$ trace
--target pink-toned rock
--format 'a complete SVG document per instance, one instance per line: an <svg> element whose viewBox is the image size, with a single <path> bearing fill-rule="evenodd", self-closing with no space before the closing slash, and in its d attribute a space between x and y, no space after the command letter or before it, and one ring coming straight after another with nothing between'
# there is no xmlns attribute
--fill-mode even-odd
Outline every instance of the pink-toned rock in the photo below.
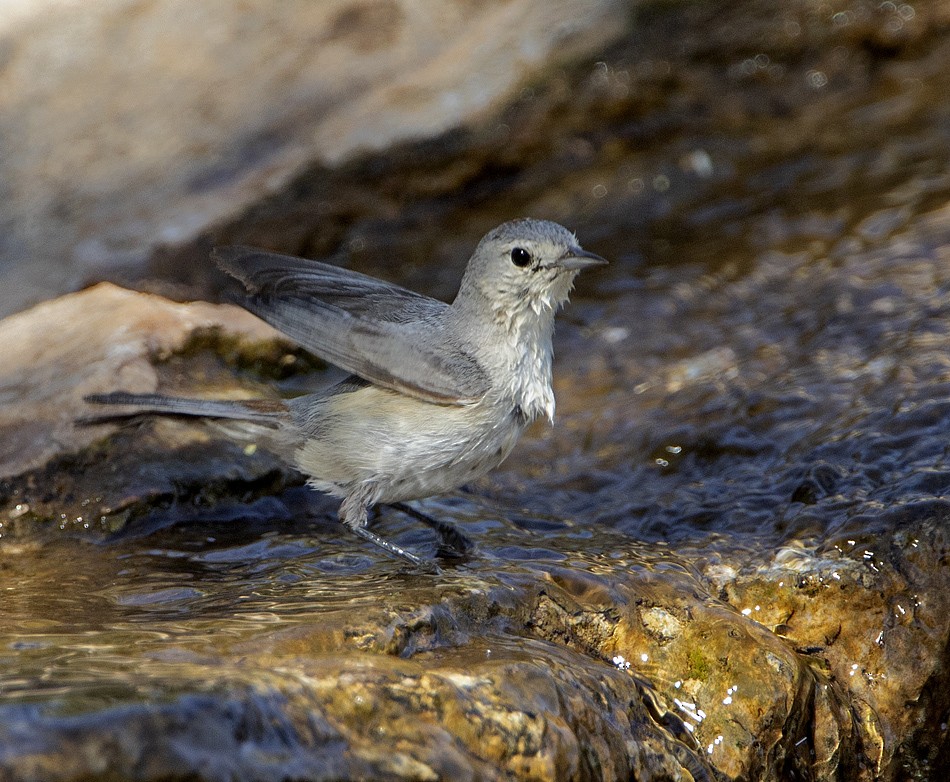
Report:
<svg viewBox="0 0 950 782"><path fill-rule="evenodd" d="M133 292L105 283L86 290L56 299L0 321L0 463L0 477L10 477L38 467L61 455L72 453L103 437L102 427L76 427L76 420L93 412L83 400L85 394L120 389L137 392L155 391L159 379L153 362L180 349L198 330L218 328L250 341L275 340L276 331L238 307L197 302L181 305L154 295Z"/></svg>

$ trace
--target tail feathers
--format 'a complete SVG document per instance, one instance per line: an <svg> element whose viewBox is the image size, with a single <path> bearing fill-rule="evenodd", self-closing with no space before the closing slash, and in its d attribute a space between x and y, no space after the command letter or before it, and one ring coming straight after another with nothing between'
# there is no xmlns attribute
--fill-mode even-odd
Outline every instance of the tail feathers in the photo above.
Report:
<svg viewBox="0 0 950 782"><path fill-rule="evenodd" d="M175 397L158 394L139 394L120 391L102 394L93 394L83 397L85 401L94 404L134 408L130 410L118 412L117 415L159 414L193 416L252 421L275 424L287 414L287 407L281 401L261 400L206 400Z"/></svg>

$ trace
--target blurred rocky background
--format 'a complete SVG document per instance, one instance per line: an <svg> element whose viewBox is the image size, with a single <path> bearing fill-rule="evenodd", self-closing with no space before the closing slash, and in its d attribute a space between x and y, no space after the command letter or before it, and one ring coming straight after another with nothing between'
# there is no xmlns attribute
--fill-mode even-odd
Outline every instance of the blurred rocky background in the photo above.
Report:
<svg viewBox="0 0 950 782"><path fill-rule="evenodd" d="M615 0L467 2L401 2L397 0L266 1L104 0L7 0L0 10L0 314L7 314L91 280L137 270L162 247L178 247L266 196L286 189L295 174L319 162L331 165L402 142L430 139L484 120L546 71L597 50L625 33L630 9Z"/></svg>

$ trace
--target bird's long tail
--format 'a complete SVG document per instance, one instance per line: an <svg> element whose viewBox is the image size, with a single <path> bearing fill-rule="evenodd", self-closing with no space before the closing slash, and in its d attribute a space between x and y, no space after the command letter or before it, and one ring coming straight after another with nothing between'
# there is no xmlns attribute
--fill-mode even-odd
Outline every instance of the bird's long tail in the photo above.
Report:
<svg viewBox="0 0 950 782"><path fill-rule="evenodd" d="M208 400L176 397L153 393L139 393L119 392L87 395L84 400L89 403L124 409L110 410L105 415L121 417L145 414L157 414L191 416L250 421L275 425L287 415L287 407L283 402L272 400Z"/></svg>

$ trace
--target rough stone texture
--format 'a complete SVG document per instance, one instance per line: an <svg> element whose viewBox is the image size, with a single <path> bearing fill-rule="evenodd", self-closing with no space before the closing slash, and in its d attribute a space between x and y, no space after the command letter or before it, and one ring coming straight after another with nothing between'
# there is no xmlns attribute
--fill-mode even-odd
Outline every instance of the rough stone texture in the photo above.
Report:
<svg viewBox="0 0 950 782"><path fill-rule="evenodd" d="M240 213L246 205L279 187L306 162L342 160L360 150L376 150L401 140L430 137L479 119L553 64L599 47L624 31L626 8L617 0L518 0L484 3L387 0L245 1L238 7L222 0L99 0L77 3L36 0L0 7L0 227L0 314L6 314L120 266L140 265L157 245L189 241L217 220Z"/></svg>
<svg viewBox="0 0 950 782"><path fill-rule="evenodd" d="M0 477L9 477L79 450L102 437L102 430L77 426L75 421L94 410L81 401L84 395L111 388L137 392L155 391L159 375L155 363L179 350L200 330L225 329L235 341L275 341L276 331L238 307L196 303L185 305L103 284L88 290L45 303L31 310L0 321L0 341L4 345L0 416Z"/></svg>
<svg viewBox="0 0 950 782"><path fill-rule="evenodd" d="M950 508L946 502L922 502L891 511L873 523L885 533L865 545L842 538L827 544L824 558L780 551L771 566L739 574L720 583L724 599L734 606L744 606L756 620L782 638L828 677L825 691L837 702L834 706L852 722L854 736L835 734L835 725L827 719L813 728L826 747L817 749L829 769L856 760L855 738L862 744L861 752L875 774L900 767L922 776L933 759L912 750L950 707L945 688L934 681L946 676L950 641L950 570L946 565ZM860 559L845 558L854 551Z"/></svg>
<svg viewBox="0 0 950 782"><path fill-rule="evenodd" d="M671 750L677 743L660 728L651 727L631 677L617 671L586 672L559 661L557 650L536 661L503 658L492 662L447 659L448 666L356 655L344 661L315 656L282 662L283 668L246 683L237 677L217 683L223 692L182 697L165 706L120 708L85 723L62 716L35 717L26 710L7 710L0 726L0 781L55 782L93 777L146 780L185 778L188 769L200 769L201 779L304 779L465 780L637 779L667 781L709 778L701 763L679 749L685 768Z"/></svg>
<svg viewBox="0 0 950 782"><path fill-rule="evenodd" d="M0 338L4 346L0 396L0 480L8 507L5 533L10 534L15 523L41 520L59 525L117 531L133 511L140 512L151 503L172 500L183 481L211 496L223 480L260 481L267 486L289 474L270 454L222 437L216 442L200 429L172 421L163 422L155 432L108 423L84 426L82 419L103 415L101 409L82 401L86 394L113 389L144 393L185 383L185 390L226 398L267 396L274 391L263 382L295 370L305 372L315 364L264 323L239 307L201 303L181 304L104 284L45 303L0 321ZM183 470L170 477L164 465L169 452L177 452ZM97 476L98 488L72 478L82 473ZM108 458L112 447L124 452L121 469ZM181 360L187 361L182 379Z"/></svg>

